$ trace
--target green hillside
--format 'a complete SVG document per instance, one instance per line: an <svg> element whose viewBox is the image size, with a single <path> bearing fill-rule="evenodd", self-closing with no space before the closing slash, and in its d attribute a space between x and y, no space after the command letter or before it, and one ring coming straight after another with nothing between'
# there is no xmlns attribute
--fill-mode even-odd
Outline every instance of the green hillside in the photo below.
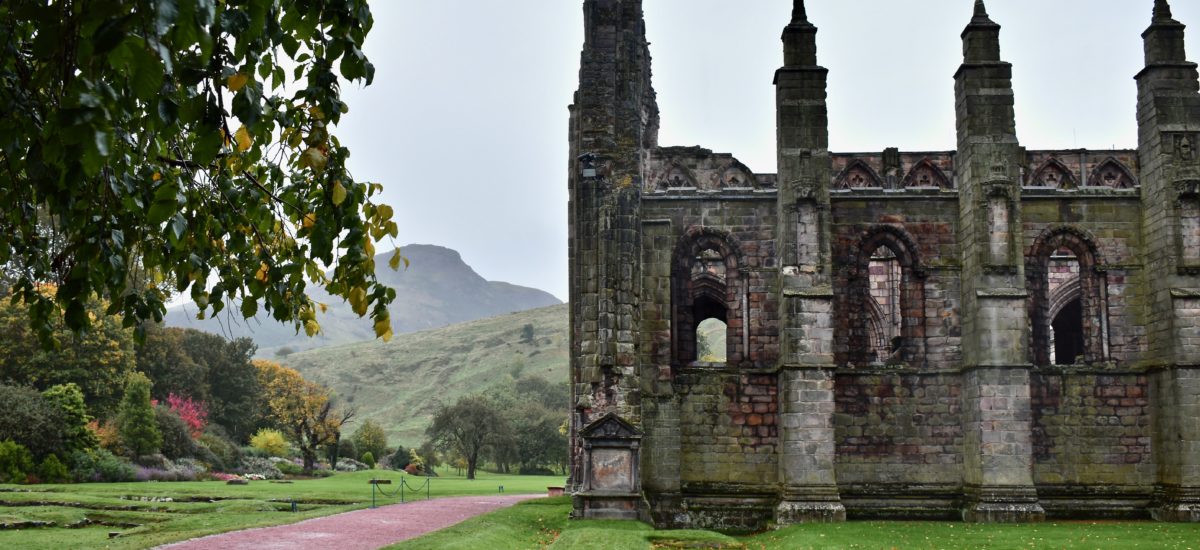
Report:
<svg viewBox="0 0 1200 550"><path fill-rule="evenodd" d="M548 307L458 324L442 328L397 336L392 342L372 341L315 349L290 355L284 361L287 366L297 369L307 378L326 384L359 410L359 420L370 418L385 426L392 444L417 445L423 440L425 429L439 403L452 403L461 396L486 390L490 387L517 377L540 376L550 381L565 383L568 379L568 315L567 304ZM529 342L523 339L525 325L533 325L533 338Z"/></svg>
<svg viewBox="0 0 1200 550"><path fill-rule="evenodd" d="M401 247L401 251L411 262L407 270L393 271L387 266L391 251L377 256L377 275L381 281L395 289L399 297L390 308L395 334L411 333L561 303L557 298L541 290L484 279L465 263L458 252L444 247L414 244ZM323 331L311 339L301 331L298 335L292 325L275 322L264 312L248 320L242 319L237 306L233 305L214 318L195 320L195 306L189 304L169 309L164 321L167 326L198 329L232 338L249 337L257 344L259 357L272 358L281 350L299 351L374 339L373 323L368 319L359 318L341 298L332 297L319 288L313 288L312 298L329 306L328 312L317 314Z"/></svg>

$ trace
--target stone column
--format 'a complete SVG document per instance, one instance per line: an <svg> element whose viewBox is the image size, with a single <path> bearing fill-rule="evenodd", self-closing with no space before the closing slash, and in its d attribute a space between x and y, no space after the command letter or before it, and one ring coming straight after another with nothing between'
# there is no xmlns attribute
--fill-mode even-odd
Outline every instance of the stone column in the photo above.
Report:
<svg viewBox="0 0 1200 550"><path fill-rule="evenodd" d="M782 497L776 511L776 522L781 525L810 521L845 521L845 513L835 479L833 330L828 186L831 178L831 161L828 149L828 121L826 101L827 70L817 65L815 36L818 29L808 21L803 1L795 0L791 23L783 31L785 65L776 73L779 188L779 225L777 235L781 268L780 284L781 368L779 379L780 442L779 469Z"/></svg>
<svg viewBox="0 0 1200 550"><path fill-rule="evenodd" d="M963 391L965 521L986 522L1036 521L1045 518L1032 481L1032 447L1029 381L1029 331L1020 237L1020 148L1015 132L1011 65L1000 60L999 26L989 18L982 0L977 0L973 18L962 34L965 61L955 75L960 206L959 241L962 255Z"/></svg>
<svg viewBox="0 0 1200 550"><path fill-rule="evenodd" d="M1174 20L1167 1L1156 0L1151 25L1143 34L1146 66L1136 77L1138 88L1139 157L1143 210L1146 285L1149 291L1148 324L1151 393L1155 426L1154 453L1158 463L1157 501L1151 512L1157 520L1200 522L1200 163L1197 158L1197 144L1200 140L1200 83L1196 64L1187 61L1184 46L1184 25Z"/></svg>
<svg viewBox="0 0 1200 550"><path fill-rule="evenodd" d="M569 176L569 236L571 375L574 414L572 418L572 489L579 489L582 456L578 430L600 416L611 412L640 430L642 421L639 395L637 337L640 328L641 204L642 179L649 150L657 146L658 111L651 82L650 58L643 19L641 0L586 0L583 6L585 17L585 41L581 58L580 81L571 110Z"/></svg>

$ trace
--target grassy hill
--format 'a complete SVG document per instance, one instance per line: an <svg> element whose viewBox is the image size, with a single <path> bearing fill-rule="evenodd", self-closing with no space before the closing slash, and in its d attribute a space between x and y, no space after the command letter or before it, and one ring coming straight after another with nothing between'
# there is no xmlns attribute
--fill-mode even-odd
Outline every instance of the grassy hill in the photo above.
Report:
<svg viewBox="0 0 1200 550"><path fill-rule="evenodd" d="M442 328L398 336L389 343L374 340L295 353L283 359L285 364L300 371L305 377L326 384L359 409L359 419L371 418L383 425L392 444L417 445L423 440L425 429L439 403L452 403L461 396L483 391L494 385L519 377L539 376L553 382L566 382L568 378L568 315L567 304L553 306L454 325ZM525 325L533 326L533 338L525 341L523 334Z"/></svg>
<svg viewBox="0 0 1200 550"><path fill-rule="evenodd" d="M394 333L403 334L561 303L555 296L540 290L499 282L487 281L466 264L457 251L433 245L408 245L400 248L411 263L407 270L393 271L386 266L391 252L377 256L378 279L396 290L399 298L390 307ZM195 320L195 307L191 304L169 309L164 322L169 326L198 329L232 338L251 337L259 347L257 356L271 358L278 351L285 348L295 351L375 339L372 322L355 315L348 304L317 289L312 295L315 300L329 306L328 312L317 315L323 332L311 339L302 332L298 335L292 326L273 322L265 312L248 320L242 319L235 305L213 319Z"/></svg>

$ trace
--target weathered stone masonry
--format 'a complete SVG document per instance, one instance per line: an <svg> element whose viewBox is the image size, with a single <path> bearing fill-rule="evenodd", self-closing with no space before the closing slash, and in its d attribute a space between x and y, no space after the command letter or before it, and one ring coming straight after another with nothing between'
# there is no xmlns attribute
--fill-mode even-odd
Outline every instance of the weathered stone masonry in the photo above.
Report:
<svg viewBox="0 0 1200 550"><path fill-rule="evenodd" d="M657 142L658 117L640 0L584 0L586 35L570 128L570 243L573 411L571 484L577 517L640 518L661 526L735 528L862 517L956 517L971 521L1034 521L1049 517L1149 517L1173 521L1200 521L1200 111L1200 78L1183 53L1183 25L1173 19L1166 0L1156 0L1145 42L1146 68L1138 74L1138 150L1027 150L1015 135L1011 66L1000 57L999 29L979 0L963 34L964 60L955 75L958 144L955 151L832 154L828 149L827 70L818 64L814 27L799 0L783 33L784 65L776 74L778 174L756 174L732 156L697 147L661 147ZM707 318L726 322L726 363L698 362L696 329Z"/></svg>

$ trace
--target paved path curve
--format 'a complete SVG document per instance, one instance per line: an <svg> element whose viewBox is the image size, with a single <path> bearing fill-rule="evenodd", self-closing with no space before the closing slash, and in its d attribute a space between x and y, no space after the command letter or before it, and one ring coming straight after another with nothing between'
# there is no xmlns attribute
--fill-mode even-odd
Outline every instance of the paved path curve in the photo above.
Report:
<svg viewBox="0 0 1200 550"><path fill-rule="evenodd" d="M494 495L486 496L452 497L390 505L377 508L353 511L280 526L249 529L204 537L159 547L172 550L254 549L259 550L283 549L296 550L335 548L339 550L373 550L453 525L475 516L542 495Z"/></svg>

